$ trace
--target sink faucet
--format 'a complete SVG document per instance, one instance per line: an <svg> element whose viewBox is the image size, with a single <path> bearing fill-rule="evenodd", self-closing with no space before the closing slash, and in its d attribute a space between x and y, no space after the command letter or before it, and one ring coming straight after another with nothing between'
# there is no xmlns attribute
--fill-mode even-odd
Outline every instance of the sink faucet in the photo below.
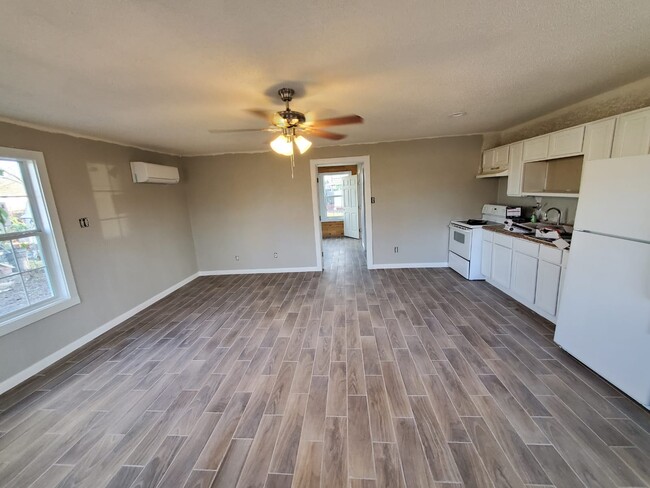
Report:
<svg viewBox="0 0 650 488"><path fill-rule="evenodd" d="M550 210L554 210L557 212L558 216L557 220L557 224L561 224L562 217L562 213L560 209L555 207L551 207L547 209L547 210L544 214L544 220L548 222L548 212L552 211Z"/></svg>

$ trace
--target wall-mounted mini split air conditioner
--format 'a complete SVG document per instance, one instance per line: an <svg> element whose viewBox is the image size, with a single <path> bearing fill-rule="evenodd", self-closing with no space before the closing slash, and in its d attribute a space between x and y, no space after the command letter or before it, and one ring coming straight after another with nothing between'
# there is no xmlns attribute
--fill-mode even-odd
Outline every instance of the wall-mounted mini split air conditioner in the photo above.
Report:
<svg viewBox="0 0 650 488"><path fill-rule="evenodd" d="M177 184L180 180L178 168L171 166L142 162L136 161L138 162L130 162L133 180L136 183L172 184Z"/></svg>

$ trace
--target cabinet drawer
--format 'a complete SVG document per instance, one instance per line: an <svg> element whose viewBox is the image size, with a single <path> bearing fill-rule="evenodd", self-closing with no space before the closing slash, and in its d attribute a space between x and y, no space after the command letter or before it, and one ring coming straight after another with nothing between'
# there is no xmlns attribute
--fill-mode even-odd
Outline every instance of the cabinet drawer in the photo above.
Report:
<svg viewBox="0 0 650 488"><path fill-rule="evenodd" d="M493 242L493 240L495 233L494 233L490 231L483 230L482 236L482 240L485 241L489 242Z"/></svg>
<svg viewBox="0 0 650 488"><path fill-rule="evenodd" d="M514 239L513 248L514 250L523 254L537 258L539 253L539 249L540 245L532 242L516 238L518 239Z"/></svg>
<svg viewBox="0 0 650 488"><path fill-rule="evenodd" d="M582 153L584 136L585 126L580 126L554 133L550 135L549 147L548 152L548 157L551 158L575 155Z"/></svg>
<svg viewBox="0 0 650 488"><path fill-rule="evenodd" d="M548 246L542 245L541 247L540 245L539 256L540 259L550 263L560 265L562 261L562 250L556 248L552 248Z"/></svg>
<svg viewBox="0 0 650 488"><path fill-rule="evenodd" d="M523 141L523 162L545 160L548 156L549 141L550 135L547 135Z"/></svg>
<svg viewBox="0 0 650 488"><path fill-rule="evenodd" d="M513 237L508 236L498 233L494 233L494 237L493 241L494 243L508 248L512 248L513 242Z"/></svg>

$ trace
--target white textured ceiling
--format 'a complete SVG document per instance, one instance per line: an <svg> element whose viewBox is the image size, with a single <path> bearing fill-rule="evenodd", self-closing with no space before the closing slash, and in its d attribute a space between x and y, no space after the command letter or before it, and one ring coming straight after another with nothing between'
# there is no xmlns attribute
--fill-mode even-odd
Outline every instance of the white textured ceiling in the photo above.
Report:
<svg viewBox="0 0 650 488"><path fill-rule="evenodd" d="M350 136L343 143L368 142L484 132L502 129L650 74L650 0L312 0L225 0L2 0L0 18L0 117L178 154L197 154L263 150L269 134L209 134L208 129L263 127L265 122L249 115L244 109L281 107L269 94L284 82L305 92L292 108L324 117L356 113L366 118L366 124L339 129ZM450 120L448 113L466 110L468 116ZM316 139L317 146L337 143Z"/></svg>

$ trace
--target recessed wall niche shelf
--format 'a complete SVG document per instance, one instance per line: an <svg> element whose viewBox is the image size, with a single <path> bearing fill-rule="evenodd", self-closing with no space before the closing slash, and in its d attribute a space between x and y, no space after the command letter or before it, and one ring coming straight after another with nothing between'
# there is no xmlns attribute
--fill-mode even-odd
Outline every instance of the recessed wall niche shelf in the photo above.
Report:
<svg viewBox="0 0 650 488"><path fill-rule="evenodd" d="M583 156L570 157L524 163L523 170L522 195L531 196L551 196L578 197L583 161Z"/></svg>

